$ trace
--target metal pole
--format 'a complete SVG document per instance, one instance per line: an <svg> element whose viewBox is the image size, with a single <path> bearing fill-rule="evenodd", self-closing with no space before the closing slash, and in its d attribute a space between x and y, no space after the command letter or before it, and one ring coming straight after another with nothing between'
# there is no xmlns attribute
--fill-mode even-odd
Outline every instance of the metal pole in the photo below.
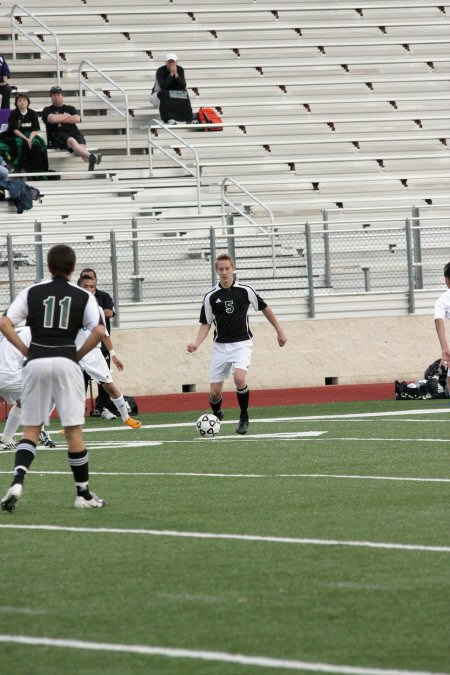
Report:
<svg viewBox="0 0 450 675"><path fill-rule="evenodd" d="M414 269L412 249L411 234L411 227L410 220L406 219L405 223L406 243L407 262L408 274L408 282L409 304L409 313L411 314L415 313L415 306L414 283Z"/></svg>
<svg viewBox="0 0 450 675"><path fill-rule="evenodd" d="M311 228L308 222L305 225L305 237L306 241L307 261L308 285L308 295L309 317L314 319L315 315L315 303L314 290L313 267L312 253L311 236Z"/></svg>
<svg viewBox="0 0 450 675"><path fill-rule="evenodd" d="M369 292L371 291L370 272L370 268L368 267L361 267L364 277L364 286L365 292Z"/></svg>
<svg viewBox="0 0 450 675"><path fill-rule="evenodd" d="M412 210L412 223L411 221L414 247L413 246L414 264L414 269L415 289L423 289L422 257L421 244L420 215L419 207L413 207Z"/></svg>
<svg viewBox="0 0 450 675"><path fill-rule="evenodd" d="M142 285L143 279L140 275L139 262L139 253L138 230L137 221L134 216L132 219L132 240L133 262L133 290L134 302L142 302Z"/></svg>
<svg viewBox="0 0 450 675"><path fill-rule="evenodd" d="M42 224L38 221L34 221L35 243L35 249L36 271L36 283L44 279L43 247L42 244Z"/></svg>
<svg viewBox="0 0 450 675"><path fill-rule="evenodd" d="M226 216L227 227L226 231L227 235L227 246L228 252L234 261L236 261L235 241L234 232L234 217L231 213Z"/></svg>
<svg viewBox="0 0 450 675"><path fill-rule="evenodd" d="M324 235L323 233L324 255L324 277L325 287L330 288L332 284L331 277L331 264L330 257L329 232L328 213L326 209L322 210L323 223L323 227Z"/></svg>
<svg viewBox="0 0 450 675"><path fill-rule="evenodd" d="M14 299L16 294L15 291L14 264L14 256L12 240L12 236L9 234L7 234L6 239L7 250L8 268L9 285L10 295L10 301L12 302Z"/></svg>
<svg viewBox="0 0 450 675"><path fill-rule="evenodd" d="M215 229L212 227L210 227L210 250L211 256L210 261L211 271L211 275L212 287L216 284L217 277L215 267L216 252L216 248Z"/></svg>
<svg viewBox="0 0 450 675"><path fill-rule="evenodd" d="M110 232L110 249L111 257L110 257L112 277L112 284L113 298L115 311L115 315L112 321L115 327L119 327L120 325L119 299L118 284L117 255L115 232L112 229Z"/></svg>

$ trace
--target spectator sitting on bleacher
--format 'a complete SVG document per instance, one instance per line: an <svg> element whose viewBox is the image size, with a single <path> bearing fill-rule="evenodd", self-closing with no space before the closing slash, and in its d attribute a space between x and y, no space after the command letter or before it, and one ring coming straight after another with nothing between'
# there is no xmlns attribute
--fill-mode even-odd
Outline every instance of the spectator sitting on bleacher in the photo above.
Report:
<svg viewBox="0 0 450 675"><path fill-rule="evenodd" d="M2 140L9 146L13 167L19 171L30 172L48 172L48 159L45 141L39 134L40 126L37 112L30 108L30 97L24 93L17 93L15 99L15 108L11 113L9 117L8 129L2 136Z"/></svg>
<svg viewBox="0 0 450 675"><path fill-rule="evenodd" d="M58 86L53 86L50 90L50 94L52 105L45 107L42 113L42 118L46 126L48 147L53 148L66 149L80 157L89 164L89 170L92 171L101 161L101 154L96 155L87 149L85 138L78 129L77 125L81 120L77 110L72 106L64 104L64 98L62 89Z"/></svg>
<svg viewBox="0 0 450 675"><path fill-rule="evenodd" d="M10 70L6 61L4 57L0 55L0 85L1 105L1 109L10 109L10 104L11 88L8 81L11 76Z"/></svg>
<svg viewBox="0 0 450 675"><path fill-rule="evenodd" d="M0 180L3 179L7 179L9 172L7 165L4 158L0 155Z"/></svg>
<svg viewBox="0 0 450 675"><path fill-rule="evenodd" d="M177 55L169 52L166 56L166 63L157 69L155 82L150 97L150 101L154 107L158 107L162 121L170 124L178 122L190 123L193 119L192 109L188 93L186 89L186 82L183 67L177 64Z"/></svg>

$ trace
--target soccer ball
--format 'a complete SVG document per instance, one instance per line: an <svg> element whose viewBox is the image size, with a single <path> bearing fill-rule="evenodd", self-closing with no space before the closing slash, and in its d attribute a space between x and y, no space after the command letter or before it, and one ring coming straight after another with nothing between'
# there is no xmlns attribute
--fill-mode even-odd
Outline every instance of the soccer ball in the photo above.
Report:
<svg viewBox="0 0 450 675"><path fill-rule="evenodd" d="M204 438L212 438L218 435L220 431L220 421L215 415L211 414L202 414L198 419L196 423L197 428L201 437Z"/></svg>

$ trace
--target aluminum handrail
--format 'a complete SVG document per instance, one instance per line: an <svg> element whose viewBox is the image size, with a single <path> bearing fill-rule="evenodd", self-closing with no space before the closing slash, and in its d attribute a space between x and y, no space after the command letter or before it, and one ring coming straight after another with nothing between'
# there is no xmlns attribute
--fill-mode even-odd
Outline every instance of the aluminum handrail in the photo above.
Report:
<svg viewBox="0 0 450 675"><path fill-rule="evenodd" d="M153 148L159 150L167 157L183 168L184 170L196 179L197 200L198 206L198 213L201 213L200 174L199 156L196 150L186 141L161 121L153 118L149 123L147 129L147 135L149 162L149 168L150 176L154 176L153 169ZM151 126L156 126L163 129L180 142L193 153L195 164L195 172L186 164L170 153L151 137Z"/></svg>
<svg viewBox="0 0 450 675"><path fill-rule="evenodd" d="M130 137L129 116L128 96L124 89L98 67L86 58L80 62L78 70L79 88L80 110L81 117L84 111L83 102L83 96L82 87L88 89L98 98L125 120L126 128L126 154L130 156ZM114 104L87 81L82 75L83 70L86 65L92 70L96 72L109 83L114 86L116 90L122 93L124 104L124 109L123 111Z"/></svg>
<svg viewBox="0 0 450 675"><path fill-rule="evenodd" d="M231 183L232 184L262 207L269 215L271 227L273 227L274 221L273 213L271 209L243 186L230 176L226 176L221 183L221 200L222 212L225 212L225 204L226 204L236 211L243 217L250 222L257 225L251 218L226 196L226 184ZM259 225L259 229L263 232L268 232L265 228ZM225 219L222 215L223 225L225 228Z"/></svg>
<svg viewBox="0 0 450 675"><path fill-rule="evenodd" d="M10 18L13 60L16 58L16 41L15 34L20 33L37 47L41 51L47 54L56 64L57 80L57 84L60 85L61 75L60 70L60 59L59 40L57 34L46 24L31 12L21 5L16 3L12 7L10 13ZM54 53L50 51L38 40L15 22L15 11L18 9L28 16L46 30L49 34L53 36L55 45L54 49Z"/></svg>
<svg viewBox="0 0 450 675"><path fill-rule="evenodd" d="M272 264L273 275L276 276L276 258L274 237L274 233L273 229L274 221L273 213L271 209L243 186L231 177L227 176L221 181L221 199L222 211L225 212L225 205L227 205L239 213L243 217L256 225L261 232L268 233L266 228L256 224L249 216L226 196L226 191L227 183L230 183L244 193L249 197L269 214L271 229ZM225 218L222 216L223 227L225 227Z"/></svg>

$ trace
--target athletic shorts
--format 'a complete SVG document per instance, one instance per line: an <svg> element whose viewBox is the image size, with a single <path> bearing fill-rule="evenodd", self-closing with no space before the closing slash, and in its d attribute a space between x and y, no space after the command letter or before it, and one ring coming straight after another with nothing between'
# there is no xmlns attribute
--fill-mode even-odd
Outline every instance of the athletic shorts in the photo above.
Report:
<svg viewBox="0 0 450 675"><path fill-rule="evenodd" d="M80 363L80 364L85 373L93 380L99 384L112 383L113 381L108 365L100 349L94 348L84 356Z"/></svg>
<svg viewBox="0 0 450 675"><path fill-rule="evenodd" d="M52 136L51 143L52 141L52 147L73 151L67 147L67 140L70 138L74 138L79 144L86 145L86 141L83 135L79 131L72 133L66 133L62 131L55 131Z"/></svg>
<svg viewBox="0 0 450 675"><path fill-rule="evenodd" d="M22 394L22 372L20 372L17 378L6 383L1 383L5 385L0 387L0 397L9 403L15 404L17 400L21 400Z"/></svg>
<svg viewBox="0 0 450 675"><path fill-rule="evenodd" d="M222 382L229 375L230 371L234 372L237 368L247 371L250 365L252 350L252 340L246 340L232 343L220 343L214 342L211 360L210 371L210 383Z"/></svg>
<svg viewBox="0 0 450 675"><path fill-rule="evenodd" d="M55 404L61 422L64 427L82 425L85 417L85 393L84 380L80 366L75 362L63 357L33 359L23 367L22 381L22 424L33 426L49 423L49 412Z"/></svg>

